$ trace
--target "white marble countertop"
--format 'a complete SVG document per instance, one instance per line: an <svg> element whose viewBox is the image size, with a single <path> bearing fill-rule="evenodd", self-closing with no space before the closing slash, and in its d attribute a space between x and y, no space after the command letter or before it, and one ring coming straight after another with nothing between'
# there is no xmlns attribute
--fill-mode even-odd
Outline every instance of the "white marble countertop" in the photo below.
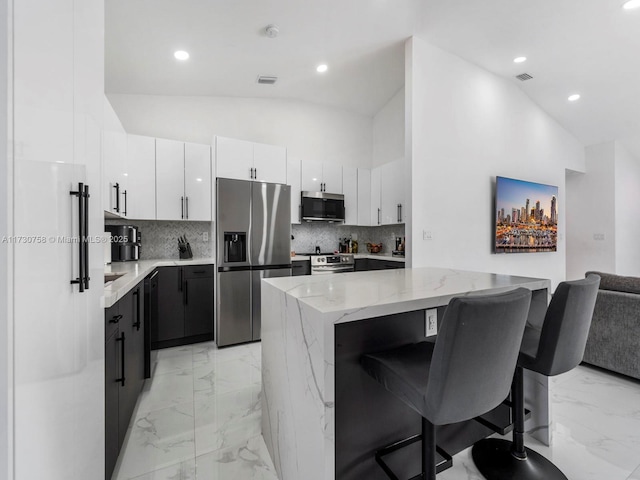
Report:
<svg viewBox="0 0 640 480"><path fill-rule="evenodd" d="M545 288L550 289L550 280L498 274L426 267L414 269L399 269L346 273L339 275L285 277L263 280L285 293L288 297L305 304L321 314L331 313L334 323L336 314L342 315L340 321L350 321L444 305L455 295L476 293L490 291L497 293L521 286L533 290Z"/></svg>
<svg viewBox="0 0 640 480"><path fill-rule="evenodd" d="M104 308L108 308L113 305L132 289L157 267L214 264L216 259L210 257L205 258L197 258L186 260L170 259L143 260L132 262L114 262L105 266L105 274L112 273L124 273L123 276L105 285L104 290Z"/></svg>

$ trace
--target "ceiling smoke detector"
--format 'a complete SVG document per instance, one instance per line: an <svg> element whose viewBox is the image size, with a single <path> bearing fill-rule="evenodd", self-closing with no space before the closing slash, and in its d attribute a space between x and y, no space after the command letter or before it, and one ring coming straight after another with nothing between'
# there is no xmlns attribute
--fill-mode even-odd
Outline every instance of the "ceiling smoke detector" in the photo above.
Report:
<svg viewBox="0 0 640 480"><path fill-rule="evenodd" d="M266 27L265 28L265 33L268 38L275 38L278 36L279 32L279 27L275 24L271 24Z"/></svg>
<svg viewBox="0 0 640 480"><path fill-rule="evenodd" d="M278 79L279 78L275 76L271 76L261 75L257 77L257 83L259 84L270 85L274 85Z"/></svg>
<svg viewBox="0 0 640 480"><path fill-rule="evenodd" d="M516 75L516 79L517 78L522 81L524 81L529 80L533 78L532 76L526 73L521 73L523 74Z"/></svg>

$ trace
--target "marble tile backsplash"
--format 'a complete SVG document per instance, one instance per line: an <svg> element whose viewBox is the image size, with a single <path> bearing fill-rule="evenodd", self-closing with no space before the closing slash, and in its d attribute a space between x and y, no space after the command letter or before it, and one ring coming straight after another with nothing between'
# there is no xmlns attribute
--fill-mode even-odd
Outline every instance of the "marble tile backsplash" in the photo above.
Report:
<svg viewBox="0 0 640 480"><path fill-rule="evenodd" d="M292 233L293 237L291 249L299 253L307 253L315 251L315 246L319 246L322 252L332 252L338 249L338 243L340 238L357 236L359 248L358 253L367 253L366 243L383 243L382 253L391 254L395 247L395 237L405 237L405 224L366 227L362 226L350 226L338 225L320 222L309 222L298 225L292 225Z"/></svg>
<svg viewBox="0 0 640 480"><path fill-rule="evenodd" d="M135 225L141 230L141 245L140 254L141 260L158 259L179 259L178 244L178 237L184 235L190 243L194 258L210 257L214 255L213 240L213 222L174 221L126 220L105 219L105 225ZM208 233L208 241L203 241L203 232Z"/></svg>

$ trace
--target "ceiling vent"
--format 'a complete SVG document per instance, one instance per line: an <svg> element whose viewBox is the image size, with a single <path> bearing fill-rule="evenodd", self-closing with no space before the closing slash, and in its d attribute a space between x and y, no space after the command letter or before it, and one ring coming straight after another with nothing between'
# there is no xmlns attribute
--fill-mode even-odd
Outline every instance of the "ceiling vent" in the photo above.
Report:
<svg viewBox="0 0 640 480"><path fill-rule="evenodd" d="M257 83L259 84L270 85L274 85L278 79L278 77L274 76L269 76L259 75L257 79Z"/></svg>
<svg viewBox="0 0 640 480"><path fill-rule="evenodd" d="M517 74L516 78L522 81L526 81L531 79L534 78L530 75L526 73L523 73L518 75Z"/></svg>

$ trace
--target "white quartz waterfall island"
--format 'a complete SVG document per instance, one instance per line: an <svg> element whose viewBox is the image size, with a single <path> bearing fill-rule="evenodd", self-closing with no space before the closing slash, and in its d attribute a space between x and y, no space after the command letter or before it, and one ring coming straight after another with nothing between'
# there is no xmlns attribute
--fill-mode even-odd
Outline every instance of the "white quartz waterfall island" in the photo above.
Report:
<svg viewBox="0 0 640 480"><path fill-rule="evenodd" d="M543 320L550 288L550 280L494 274L432 268L361 272L321 276L303 276L262 280L262 429L265 441L281 480L386 479L385 475L372 459L375 449L420 431L420 417L381 388L360 369L358 361L361 354L425 339L425 309L437 309L439 320L452 296L505 291L518 287L529 288L533 294L529 321L539 325ZM527 404L533 414L527 425L544 443L549 443L549 390L545 376L525 378ZM475 420L438 428L438 443L451 453L456 453L491 432ZM400 475L414 476L419 468L419 450L395 453ZM491 422L500 423L506 411L498 409L491 414Z"/></svg>

